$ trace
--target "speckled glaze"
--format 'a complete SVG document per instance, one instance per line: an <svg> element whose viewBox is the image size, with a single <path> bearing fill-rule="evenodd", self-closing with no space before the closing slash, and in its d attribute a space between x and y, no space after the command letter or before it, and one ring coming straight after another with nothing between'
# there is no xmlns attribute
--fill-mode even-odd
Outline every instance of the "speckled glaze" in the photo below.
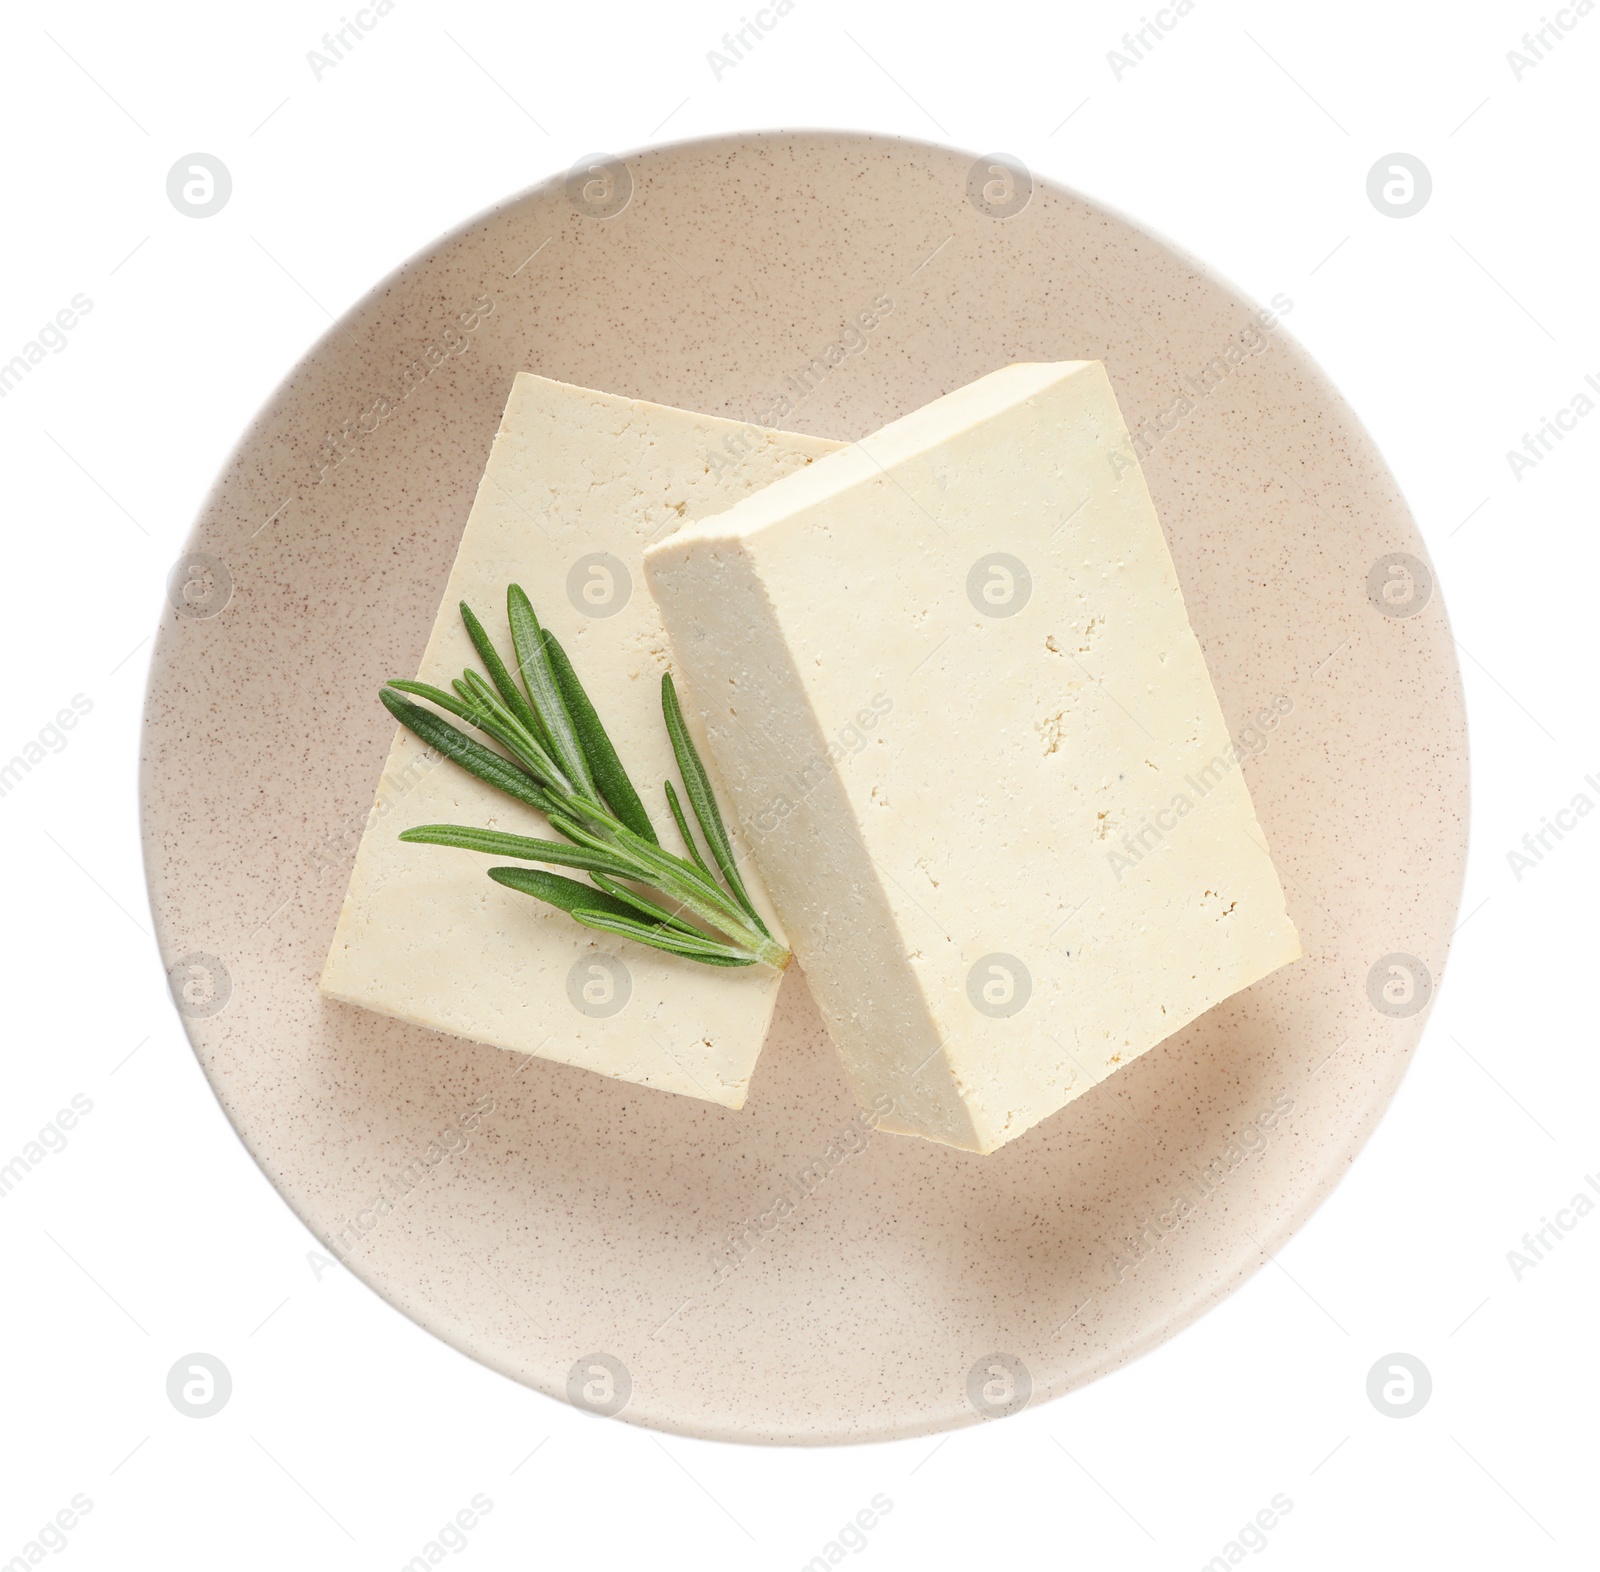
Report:
<svg viewBox="0 0 1600 1572"><path fill-rule="evenodd" d="M1463 703L1444 610L1399 490L1356 419L1287 333L1190 258L1104 209L1036 180L1022 211L996 218L970 155L886 138L807 132L701 142L626 157L632 199L610 218L617 188L553 180L468 223L380 283L297 366L228 461L195 530L156 644L143 743L143 823L153 914L195 1051L235 1129L293 1208L372 1288L453 1346L543 1393L582 1400L580 1367L605 1354L627 1369L625 1419L691 1435L766 1442L857 1442L942 1430L1060 1395L1170 1337L1259 1267L1328 1193L1374 1128L1414 1050L1454 923L1466 848L1467 780ZM1306 952L992 1156L980 1157L863 1126L800 975L787 979L746 1110L738 1113L418 1029L318 997L316 983L393 726L374 698L383 679L415 669L515 371L743 419L763 420L815 359L786 427L851 439L1011 360L1103 359L1131 427L1150 421L1145 471ZM861 311L878 318L853 353L827 353Z"/></svg>

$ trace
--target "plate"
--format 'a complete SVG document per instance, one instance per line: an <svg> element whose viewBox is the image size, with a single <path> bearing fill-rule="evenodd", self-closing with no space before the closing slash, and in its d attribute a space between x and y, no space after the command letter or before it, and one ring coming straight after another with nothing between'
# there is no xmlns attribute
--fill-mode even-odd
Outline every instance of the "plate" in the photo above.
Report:
<svg viewBox="0 0 1600 1572"><path fill-rule="evenodd" d="M173 572L147 700L142 783L147 872L159 939L190 1040L228 1118L289 1205L376 1292L455 1348L550 1396L683 1435L815 1444L890 1439L995 1418L1070 1391L1173 1335L1254 1272L1330 1192L1394 1095L1437 989L1461 889L1468 807L1464 708L1445 611L1401 493L1357 419L1290 336L1291 299L1256 306L1166 241L1009 161L876 136L800 132L702 141L583 164L463 225L378 284L296 367L229 459ZM514 373L521 371L751 421L790 395L790 428L851 440L1012 360L1103 359L1134 434L1201 644L1305 945L1305 958L1212 1011L998 1153L984 1157L882 1133L865 1135L801 975L789 977L742 1113L433 1033L319 998L318 977L393 727L374 696L386 677L415 670Z"/></svg>

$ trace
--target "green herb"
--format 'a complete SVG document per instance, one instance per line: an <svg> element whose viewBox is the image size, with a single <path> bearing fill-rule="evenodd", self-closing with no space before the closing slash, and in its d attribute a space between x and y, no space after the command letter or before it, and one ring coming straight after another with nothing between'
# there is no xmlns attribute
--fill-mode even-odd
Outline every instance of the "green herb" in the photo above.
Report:
<svg viewBox="0 0 1600 1572"><path fill-rule="evenodd" d="M662 677L662 711L689 803L723 882L719 882L695 840L671 781L663 783L669 809L690 854L687 859L666 851L569 658L550 631L541 627L525 592L512 584L506 598L515 661L508 666L465 601L460 614L489 678L469 668L449 691L415 681L392 680L379 696L394 717L429 746L473 775L543 814L562 840L540 839L457 825L424 825L401 833L404 842L444 846L581 870L592 884L536 869L495 866L488 877L566 912L586 926L713 966L789 966L790 953L774 941L744 886L706 770L689 735L670 675ZM473 726L505 751L489 748L411 698L421 698Z"/></svg>

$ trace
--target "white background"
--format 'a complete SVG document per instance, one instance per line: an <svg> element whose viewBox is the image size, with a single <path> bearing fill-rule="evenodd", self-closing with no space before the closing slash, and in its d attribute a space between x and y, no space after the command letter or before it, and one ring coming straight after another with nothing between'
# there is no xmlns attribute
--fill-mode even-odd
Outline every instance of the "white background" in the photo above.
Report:
<svg viewBox="0 0 1600 1572"><path fill-rule="evenodd" d="M448 1563L800 1569L877 1493L894 1503L850 1563L1200 1568L1279 1492L1294 1506L1245 1560L1292 1566L1593 1567L1600 1220L1585 1218L1518 1281L1506 1255L1600 1170L1595 1024L1591 1008L1600 817L1586 819L1519 881L1506 853L1600 774L1593 691L1599 410L1519 480L1505 453L1600 374L1592 139L1600 17L1586 15L1519 81L1506 55L1541 18L1535 5L1289 7L1201 0L1119 81L1106 56L1141 19L1134 5L930 7L798 0L749 58L717 78L705 57L741 19L735 3L613 8L403 0L320 81L307 60L340 10L304 0L270 6L10 6L0 27L5 234L0 253L0 362L81 291L94 308L0 405L4 586L0 759L22 748L78 693L93 710L0 804L7 1033L0 1065L0 1162L80 1093L94 1110L0 1202L0 1565L80 1491L94 1504L49 1560L105 1568L399 1568L478 1492L494 1504ZM234 1139L185 1043L150 935L136 832L135 765L144 674L167 571L234 439L305 348L379 277L460 219L590 153L744 128L868 128L1011 154L1175 239L1259 299L1293 296L1292 328L1370 426L1419 518L1458 637L1472 724L1474 815L1463 928L1415 1065L1368 1150L1275 1265L1157 1353L1065 1400L941 1439L805 1452L699 1444L581 1415L469 1363L332 1267ZM196 149L222 158L235 181L227 209L200 223L168 203L167 169ZM168 1367L198 1349L230 1367L234 1396L214 1419L182 1417L164 1394ZM1393 1350L1421 1358L1435 1386L1416 1418L1381 1416L1365 1395L1368 1368ZM1414 218L1385 217L1367 198L1367 170L1398 149L1428 165L1434 195Z"/></svg>

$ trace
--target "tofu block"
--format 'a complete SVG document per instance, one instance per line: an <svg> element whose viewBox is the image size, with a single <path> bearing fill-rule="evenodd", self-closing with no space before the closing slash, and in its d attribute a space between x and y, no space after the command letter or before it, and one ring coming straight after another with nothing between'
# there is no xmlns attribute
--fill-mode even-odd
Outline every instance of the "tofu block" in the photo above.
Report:
<svg viewBox="0 0 1600 1572"><path fill-rule="evenodd" d="M1300 955L1300 945L1185 608L1163 534L1101 363L1015 364L965 387L649 548L645 572L730 799L861 1105L894 1099L882 1127L982 1153L999 1148L1208 1009Z"/></svg>
<svg viewBox="0 0 1600 1572"><path fill-rule="evenodd" d="M488 880L484 870L507 859L397 841L402 829L437 821L548 836L545 819L433 754L409 732L397 727L321 980L323 994L437 1030L736 1108L742 1107L782 977L767 967L717 970L583 928L566 915ZM683 851L662 796L662 781L677 774L659 703L668 647L658 612L641 581L646 543L807 466L839 445L822 439L771 431L520 374L516 379L416 677L447 689L466 667L482 668L459 616L459 601L470 603L502 650L510 649L504 593L519 581L573 660L668 850ZM764 915L772 909L757 877L749 891ZM728 438L743 456L730 463Z"/></svg>

